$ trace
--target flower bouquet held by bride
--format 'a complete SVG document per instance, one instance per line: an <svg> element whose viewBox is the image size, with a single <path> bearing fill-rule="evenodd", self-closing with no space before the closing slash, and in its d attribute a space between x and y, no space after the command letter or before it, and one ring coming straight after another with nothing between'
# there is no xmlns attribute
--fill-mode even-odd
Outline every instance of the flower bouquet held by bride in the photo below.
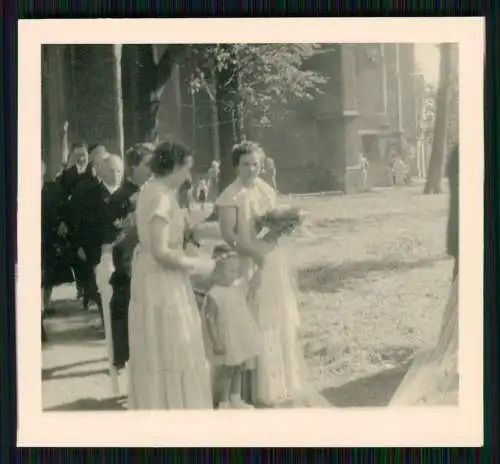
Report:
<svg viewBox="0 0 500 464"><path fill-rule="evenodd" d="M255 224L261 240L272 245L272 250L267 254L263 264L255 274L250 283L250 291L248 297L249 304L263 337L263 347L257 363L257 371L253 382L253 402L275 405L298 400L303 404L310 403L318 404L317 395L312 396L307 370L297 337L297 332L300 322L295 281L286 262L286 255L278 243L281 238L290 235L302 226L306 212L297 208L281 208L272 210L257 219Z"/></svg>
<svg viewBox="0 0 500 464"><path fill-rule="evenodd" d="M275 242L283 236L289 235L299 228L303 225L306 214L304 210L290 207L271 210L256 220L256 226L258 231L262 234L260 238L267 242ZM265 231L263 235L261 231Z"/></svg>

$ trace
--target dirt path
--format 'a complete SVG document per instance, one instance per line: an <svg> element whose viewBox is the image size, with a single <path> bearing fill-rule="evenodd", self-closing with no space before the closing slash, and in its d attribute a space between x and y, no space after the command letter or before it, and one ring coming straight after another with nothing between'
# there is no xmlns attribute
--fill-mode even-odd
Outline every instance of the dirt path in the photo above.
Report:
<svg viewBox="0 0 500 464"><path fill-rule="evenodd" d="M112 399L110 382L107 372L106 353L103 332L98 327L99 318L97 313L90 313L82 310L80 304L75 301L75 292L72 286L64 286L54 290L54 303L55 315L46 319L46 325L49 336L49 342L44 346L42 354L42 397L44 410L74 410L119 409L123 408L122 399ZM121 375L121 391L125 392L125 382Z"/></svg>
<svg viewBox="0 0 500 464"><path fill-rule="evenodd" d="M45 321L51 340L44 347L42 357L42 388L43 410L51 411L126 410L126 383L125 372L120 375L120 397L113 397L107 369L105 345L102 331L98 327L99 318L97 314L83 311L80 304L75 301L74 289L70 286L64 286L54 291L54 306L56 313ZM319 396L307 404L301 403L285 403L280 407L323 407L328 404L337 407L370 406L381 406L387 404L406 371L406 366L388 370L370 377L358 379L338 386L324 389Z"/></svg>

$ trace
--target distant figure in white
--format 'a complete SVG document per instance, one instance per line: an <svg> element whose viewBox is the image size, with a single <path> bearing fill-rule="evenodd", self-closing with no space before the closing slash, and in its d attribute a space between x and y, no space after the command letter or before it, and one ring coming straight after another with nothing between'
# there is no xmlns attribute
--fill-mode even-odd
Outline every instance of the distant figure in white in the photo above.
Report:
<svg viewBox="0 0 500 464"><path fill-rule="evenodd" d="M277 171L275 165L274 158L266 157L264 161L264 168L261 174L261 178L269 184L275 191L277 190L276 177Z"/></svg>
<svg viewBox="0 0 500 464"><path fill-rule="evenodd" d="M218 189L218 183L220 172L220 164L218 161L214 160L211 165L207 173L207 200L210 202L214 202L217 196L218 192L217 187Z"/></svg>
<svg viewBox="0 0 500 464"><path fill-rule="evenodd" d="M205 211L205 208L206 202L208 198L209 188L209 184L207 180L203 177L201 178L200 178L196 186L196 197L197 201L201 204L201 209Z"/></svg>
<svg viewBox="0 0 500 464"><path fill-rule="evenodd" d="M368 176L369 164L367 159L362 152L361 154L360 152L360 168L362 176L361 180L362 182L362 191L365 192L369 189L368 182Z"/></svg>
<svg viewBox="0 0 500 464"><path fill-rule="evenodd" d="M408 172L408 168L406 164L403 160L401 156L397 155L394 160L393 165L394 184L399 187L404 185Z"/></svg>

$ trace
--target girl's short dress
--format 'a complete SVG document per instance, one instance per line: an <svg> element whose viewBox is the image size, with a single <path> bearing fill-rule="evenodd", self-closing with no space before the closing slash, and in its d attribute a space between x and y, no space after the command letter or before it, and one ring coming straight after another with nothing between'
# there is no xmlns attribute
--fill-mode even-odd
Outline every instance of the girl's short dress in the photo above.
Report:
<svg viewBox="0 0 500 464"><path fill-rule="evenodd" d="M261 347L261 341L260 332L252 315L247 307L245 287L240 281L231 287L213 286L207 294L202 309L203 330L207 356L212 365L238 366L254 359L259 354ZM217 326L225 349L225 355L214 354L213 345L208 330L207 323L206 302L209 295L215 302L218 309L216 319Z"/></svg>

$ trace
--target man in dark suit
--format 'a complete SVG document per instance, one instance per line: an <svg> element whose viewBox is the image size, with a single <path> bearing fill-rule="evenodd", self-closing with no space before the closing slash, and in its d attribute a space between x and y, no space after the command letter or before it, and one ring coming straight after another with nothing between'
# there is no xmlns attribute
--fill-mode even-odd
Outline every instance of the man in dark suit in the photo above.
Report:
<svg viewBox="0 0 500 464"><path fill-rule="evenodd" d="M69 166L62 173L60 179L61 185L64 190L65 195L70 199L73 194L75 189L80 182L84 180L87 180L93 177L92 168L91 164L89 162L89 157L88 148L86 144L82 142L73 144L70 154Z"/></svg>
<svg viewBox="0 0 500 464"><path fill-rule="evenodd" d="M64 219L61 225L60 233L65 236L71 241L71 232L74 228L71 204L71 200L74 193L80 184L92 180L93 176L92 166L89 162L88 146L83 142L79 142L72 145L70 152L70 157L68 165L59 176L58 180L64 195L63 215ZM82 279L82 274L77 262L74 260L73 270L75 275L76 284L79 297L83 296L84 281Z"/></svg>
<svg viewBox="0 0 500 464"><path fill-rule="evenodd" d="M101 144L95 144L89 150L89 166L91 175L84 178L76 185L69 200L68 214L69 218L69 233L73 247L74 263L74 269L77 285L80 289L79 293L83 298L83 305L86 310L93 301L100 309L100 298L96 286L93 268L84 257L85 254L82 248L82 236L85 236L89 225L86 225L87 211L89 207L89 202L92 197L91 192L100 184L99 175L99 167L103 157L106 155L105 147Z"/></svg>

